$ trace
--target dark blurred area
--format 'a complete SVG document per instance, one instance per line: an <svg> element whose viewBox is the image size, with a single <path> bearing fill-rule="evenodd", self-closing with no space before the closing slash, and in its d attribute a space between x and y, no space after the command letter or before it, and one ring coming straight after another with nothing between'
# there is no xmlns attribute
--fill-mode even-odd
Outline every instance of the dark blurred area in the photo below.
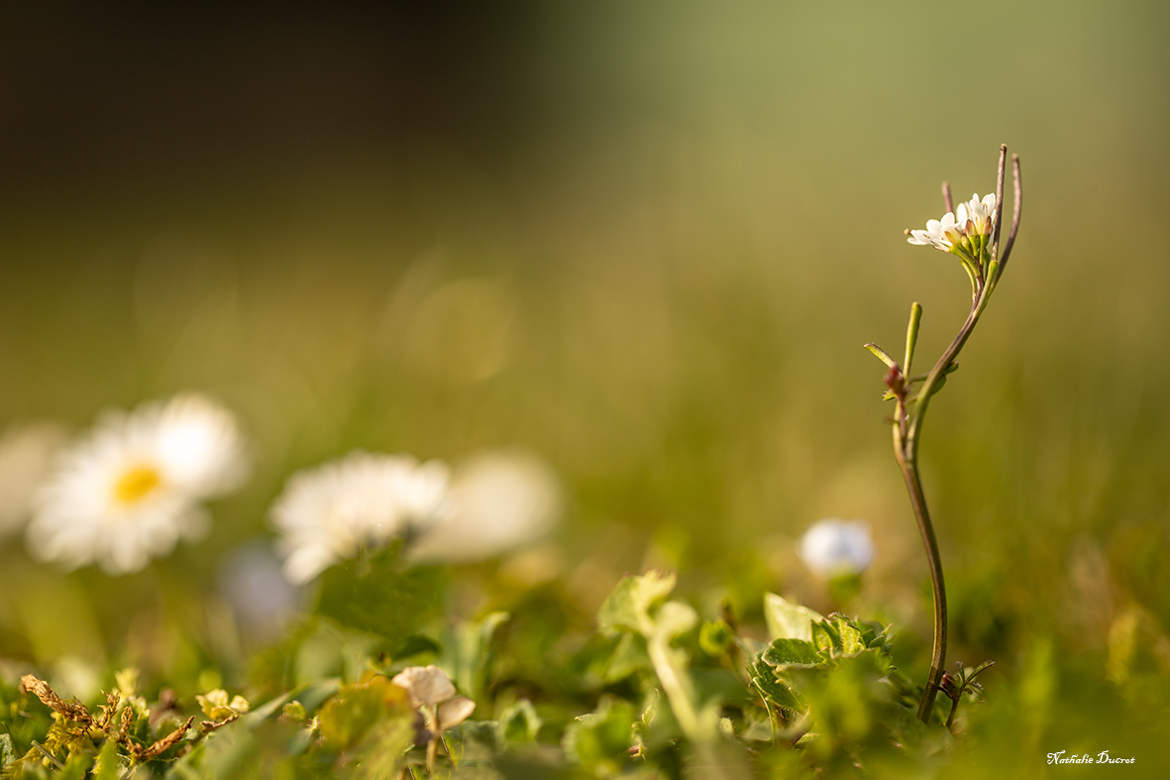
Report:
<svg viewBox="0 0 1170 780"><path fill-rule="evenodd" d="M364 4L299 7L294 4L45 4L4 11L3 81L0 85L0 165L4 170L6 200L15 203L74 196L147 195L155 188L180 182L229 184L234 177L286 171L318 159L322 154L377 149L416 155L423 148L489 160L512 153L530 132L536 85L533 75L540 43L532 34L541 12L533 5Z"/></svg>

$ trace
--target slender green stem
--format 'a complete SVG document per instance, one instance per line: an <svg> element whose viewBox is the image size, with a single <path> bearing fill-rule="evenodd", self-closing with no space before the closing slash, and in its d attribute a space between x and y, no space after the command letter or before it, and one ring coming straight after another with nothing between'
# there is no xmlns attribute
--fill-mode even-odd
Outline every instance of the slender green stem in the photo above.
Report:
<svg viewBox="0 0 1170 780"><path fill-rule="evenodd" d="M908 412L905 402L899 399L894 420L894 448L896 458L903 475L928 560L934 610L934 624L931 663L924 691L919 705L918 716L924 723L929 721L945 665L947 641L947 610L944 578L938 545L918 470L918 445L922 422L933 394L937 391L939 382L951 367L973 330L989 299L990 287L980 279L971 310L956 336L931 369L915 399L916 403L912 413Z"/></svg>

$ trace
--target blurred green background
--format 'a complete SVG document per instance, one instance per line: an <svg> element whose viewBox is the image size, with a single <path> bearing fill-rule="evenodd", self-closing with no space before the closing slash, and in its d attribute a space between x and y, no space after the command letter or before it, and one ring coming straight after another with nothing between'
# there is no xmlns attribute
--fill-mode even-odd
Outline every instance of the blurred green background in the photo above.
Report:
<svg viewBox="0 0 1170 780"><path fill-rule="evenodd" d="M13 13L0 96L0 355L0 419L61 419L80 431L102 409L198 388L238 411L251 436L257 471L246 490L216 506L213 535L166 563L186 602L214 592L220 566L237 546L267 539L267 508L291 470L361 447L455 460L488 447L520 446L543 455L562 477L569 503L554 554L566 591L591 610L623 572L658 564L678 569L690 593L727 592L749 614L766 588L833 606L794 555L794 540L818 517L860 517L872 524L878 552L859 607L897 622L909 651L922 660L929 634L925 562L890 449L880 365L860 348L867 340L898 347L911 300L925 305L920 355L937 355L964 317L969 292L957 262L904 242L902 231L942 212L938 181L949 178L959 199L992 190L999 143L1023 157L1025 219L1007 278L926 425L922 462L952 596L953 659L999 658L1004 672L986 684L1005 700L1019 679L1045 679L1060 703L1038 716L1043 750L1112 748L1155 759L1156 748L1121 734L1129 725L1166 726L1165 679L1170 667L1170 493L1166 469L1170 251L1159 233L1169 211L1170 6L1157 2L998 2L952 6L917 3L509 4L504 9L345 9L330 15L279 9L36 9ZM64 576L27 560L18 537L0 547L0 655L47 664L64 654L124 657L158 606L150 573L114 581L90 570Z"/></svg>

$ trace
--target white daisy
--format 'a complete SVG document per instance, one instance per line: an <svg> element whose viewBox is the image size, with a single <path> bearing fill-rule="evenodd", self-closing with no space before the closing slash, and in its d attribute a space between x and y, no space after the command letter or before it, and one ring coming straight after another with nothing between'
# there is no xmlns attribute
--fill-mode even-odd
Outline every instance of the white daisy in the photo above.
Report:
<svg viewBox="0 0 1170 780"><path fill-rule="evenodd" d="M873 562L874 550L867 525L860 521L846 521L832 518L819 521L806 532L800 542L799 555L809 569L818 574L826 576L861 573Z"/></svg>
<svg viewBox="0 0 1170 780"><path fill-rule="evenodd" d="M293 475L272 509L273 522L283 535L277 544L285 558L284 569L289 579L297 583L307 582L338 561L355 555L364 548L381 546L412 529L422 527L434 521L444 508L449 472L444 464L434 461L420 464L413 457L402 455L383 455L355 452L341 459Z"/></svg>
<svg viewBox="0 0 1170 780"><path fill-rule="evenodd" d="M169 553L180 539L196 537L206 528L207 518L199 502L231 491L241 483L247 472L242 440L233 416L215 403L198 395L182 395L169 401L145 404L132 412L110 412L101 417L92 432L62 453L51 476L36 496L34 516L27 529L27 544L35 556L73 568L95 562L110 574L122 574L140 569L152 558Z"/></svg>
<svg viewBox="0 0 1170 780"><path fill-rule="evenodd" d="M36 488L49 473L56 456L67 441L67 434L63 426L47 422L33 422L11 427L0 436L0 537L18 531L31 514Z"/></svg>
<svg viewBox="0 0 1170 780"><path fill-rule="evenodd" d="M526 454L502 451L481 454L458 468L453 478L446 512L432 525L424 530L408 552L414 561L465 561L482 559L513 550L540 538L548 532L558 519L561 501L559 484L551 469L541 460Z"/></svg>

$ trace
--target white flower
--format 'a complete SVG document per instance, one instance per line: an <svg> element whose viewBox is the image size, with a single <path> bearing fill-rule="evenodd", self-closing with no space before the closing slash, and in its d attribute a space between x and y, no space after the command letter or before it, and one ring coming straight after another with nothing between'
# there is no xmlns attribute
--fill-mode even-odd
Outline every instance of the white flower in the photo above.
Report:
<svg viewBox="0 0 1170 780"><path fill-rule="evenodd" d="M963 235L962 229L953 212L946 212L940 221L932 219L927 221L925 230L920 229L910 230L907 239L908 243L916 245L931 245L944 252L949 252L962 241Z"/></svg>
<svg viewBox="0 0 1170 780"><path fill-rule="evenodd" d="M861 573L872 563L874 551L867 525L860 521L847 521L836 519L825 519L816 523L805 533L800 542L799 555L810 570L818 574L829 576Z"/></svg>
<svg viewBox="0 0 1170 780"><path fill-rule="evenodd" d="M561 502L558 481L549 466L531 455L502 451L482 454L460 466L453 477L446 510L436 523L424 530L408 552L413 561L465 561L482 559L518 548L544 536L557 521Z"/></svg>
<svg viewBox="0 0 1170 780"><path fill-rule="evenodd" d="M956 211L957 223L968 236L982 236L990 234L994 222L996 210L996 197L994 193L990 193L981 198L976 192L968 203L960 203Z"/></svg>
<svg viewBox="0 0 1170 780"><path fill-rule="evenodd" d="M975 193L967 203L960 203L954 212L948 212L939 220L928 220L925 229L906 230L908 243L916 245L929 245L948 253L956 250L966 253L972 252L973 239L989 235L994 224L996 208L996 195L989 194L981 198Z"/></svg>
<svg viewBox="0 0 1170 780"><path fill-rule="evenodd" d="M183 395L169 401L144 404L132 412L110 412L101 417L92 431L61 454L49 479L35 497L35 511L26 535L32 554L73 568L95 562L111 575L140 570L151 558L169 553L180 539L197 537L206 527L207 518L199 502L234 490L247 475L242 440L232 414L201 396Z"/></svg>
<svg viewBox="0 0 1170 780"><path fill-rule="evenodd" d="M383 455L355 452L341 459L293 475L272 509L273 522L282 534L278 545L285 559L284 570L289 579L297 583L307 582L338 561L355 555L364 548L381 546L409 530L431 524L442 510L448 482L448 471L444 464L435 461L419 464L413 457L402 455Z"/></svg>
<svg viewBox="0 0 1170 780"><path fill-rule="evenodd" d="M468 698L456 695L456 688L443 670L433 664L425 667L408 667L393 677L392 682L408 692L413 706L422 709L433 731L440 733L467 719L475 709L475 702Z"/></svg>
<svg viewBox="0 0 1170 780"><path fill-rule="evenodd" d="M18 531L31 514L36 488L49 473L55 457L67 440L65 429L57 424L45 422L32 422L9 428L0 437L0 537Z"/></svg>

